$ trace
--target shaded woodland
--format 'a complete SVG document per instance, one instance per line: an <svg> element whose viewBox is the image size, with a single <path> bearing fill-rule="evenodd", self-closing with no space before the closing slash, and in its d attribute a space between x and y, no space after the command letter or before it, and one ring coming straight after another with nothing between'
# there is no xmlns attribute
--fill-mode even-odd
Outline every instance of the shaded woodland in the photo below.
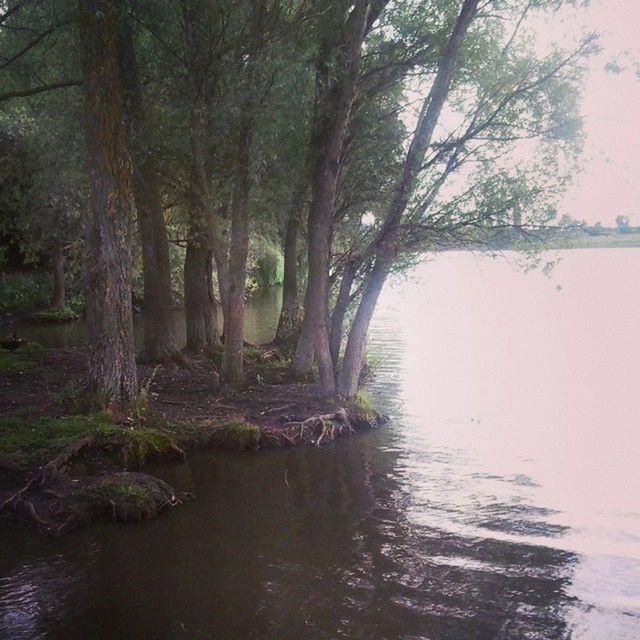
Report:
<svg viewBox="0 0 640 640"><path fill-rule="evenodd" d="M85 387L104 407L124 407L140 393L135 361L183 366L212 351L221 355L215 374L225 386L241 388L245 378L244 311L252 279L261 270L266 281L282 279L283 303L274 343L287 357L292 379L315 379L319 398L354 397L364 367L368 328L384 283L429 253L445 248L489 246L496 236L531 249L538 231L554 224L554 204L576 168L581 136L576 104L584 58L596 48L592 36L542 51L531 37L531 22L565 4L559 0L466 0L461 2L364 0L250 0L239 2L136 0L10 0L0 4L0 233L4 263L35 261L49 269L55 282L52 307L65 307L65 281L75 277L90 332ZM145 341L137 354L134 347L132 290L140 284ZM183 299L187 328L186 350L178 349L174 316L175 297Z"/></svg>

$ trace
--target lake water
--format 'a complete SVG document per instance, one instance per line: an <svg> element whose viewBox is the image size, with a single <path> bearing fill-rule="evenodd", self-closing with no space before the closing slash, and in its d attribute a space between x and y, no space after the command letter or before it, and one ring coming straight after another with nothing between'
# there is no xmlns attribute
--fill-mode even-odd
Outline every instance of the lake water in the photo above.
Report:
<svg viewBox="0 0 640 640"><path fill-rule="evenodd" d="M60 540L42 538L13 524L0 527L0 638L404 639L409 640L637 640L640 636L640 306L638 302L639 249L566 251L550 274L517 271L513 253L497 258L450 252L416 268L410 279L387 286L372 327L370 354L378 370L370 389L380 407L393 417L388 428L325 447L242 454L202 454L182 464L162 465L155 472L198 497L194 502L148 523L126 526L104 525L82 530ZM248 324L248 340L268 340L278 304L278 291L263 295Z"/></svg>

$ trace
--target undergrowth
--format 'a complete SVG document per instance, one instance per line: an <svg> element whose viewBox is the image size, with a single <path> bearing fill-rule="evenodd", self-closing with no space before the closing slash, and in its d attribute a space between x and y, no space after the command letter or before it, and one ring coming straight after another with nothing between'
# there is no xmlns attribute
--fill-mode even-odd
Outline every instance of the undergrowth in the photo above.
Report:
<svg viewBox="0 0 640 640"><path fill-rule="evenodd" d="M33 363L22 354L0 350L0 373L5 372L12 372L27 371L32 367Z"/></svg>
<svg viewBox="0 0 640 640"><path fill-rule="evenodd" d="M60 308L49 308L38 311L33 314L34 320L47 323L67 322L76 320L79 318L70 307L64 307Z"/></svg>
<svg viewBox="0 0 640 640"><path fill-rule="evenodd" d="M122 431L108 414L95 414L88 416L50 417L33 420L22 420L18 418L8 418L0 420L0 458L11 462L20 467L31 467L56 454L80 439L91 436L101 436L108 437L118 435Z"/></svg>

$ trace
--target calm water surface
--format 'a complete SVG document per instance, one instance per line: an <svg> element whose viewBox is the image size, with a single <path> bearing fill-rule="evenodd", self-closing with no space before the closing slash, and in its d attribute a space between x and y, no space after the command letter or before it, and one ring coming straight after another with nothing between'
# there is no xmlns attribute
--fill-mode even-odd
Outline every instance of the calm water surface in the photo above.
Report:
<svg viewBox="0 0 640 640"><path fill-rule="evenodd" d="M245 320L245 327L246 339L255 343L264 343L273 339L279 316L281 296L281 287L257 290L251 297ZM12 326L11 330L22 338L34 341L47 347L60 347L64 348L87 344L87 331L86 324L82 321L69 323L62 323L55 325L40 324L29 322L20 322ZM184 313L176 310L175 315L178 343L181 348L186 344L186 329ZM136 344L140 345L143 337L143 319L141 314L134 314L134 329Z"/></svg>
<svg viewBox="0 0 640 640"><path fill-rule="evenodd" d="M155 470L169 481L196 494L197 500L152 522L128 526L106 525L82 530L62 540L45 539L12 525L0 528L0 638L398 639L415 640L513 639L636 640L640 638L640 408L640 306L638 302L638 249L567 251L549 277L538 271L525 273L514 270L515 255L494 259L451 252L417 268L411 279L386 288L372 331L371 355L378 364L378 376L370 388L380 406L394 418L389 428L327 447L239 455L208 454ZM258 341L270 338L279 294L261 298L262 312L251 316L247 338Z"/></svg>

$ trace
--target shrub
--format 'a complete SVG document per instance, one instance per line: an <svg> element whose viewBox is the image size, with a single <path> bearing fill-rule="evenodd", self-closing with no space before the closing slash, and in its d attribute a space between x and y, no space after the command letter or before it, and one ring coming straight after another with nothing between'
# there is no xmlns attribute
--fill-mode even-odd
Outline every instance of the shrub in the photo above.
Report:
<svg viewBox="0 0 640 640"><path fill-rule="evenodd" d="M50 283L48 283L46 278L39 274L29 273L19 273L17 274L2 274L0 277L0 311L4 312L9 311L27 310L45 306L49 303L50 293Z"/></svg>
<svg viewBox="0 0 640 640"><path fill-rule="evenodd" d="M284 257L281 250L277 245L267 241L262 240L255 243L251 248L251 259L249 271L249 282L254 281L256 286L271 286L283 283L284 271Z"/></svg>

